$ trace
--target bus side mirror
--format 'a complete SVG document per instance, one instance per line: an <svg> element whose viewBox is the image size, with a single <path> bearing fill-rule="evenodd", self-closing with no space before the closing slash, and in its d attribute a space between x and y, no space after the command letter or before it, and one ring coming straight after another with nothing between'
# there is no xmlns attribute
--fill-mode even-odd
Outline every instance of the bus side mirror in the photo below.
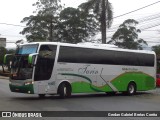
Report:
<svg viewBox="0 0 160 120"><path fill-rule="evenodd" d="M29 54L28 59L28 63L33 65L36 57L38 54L39 53L32 53L34 54Z"/></svg>
<svg viewBox="0 0 160 120"><path fill-rule="evenodd" d="M13 55L11 54L5 54L3 61L3 62L5 65L10 57L10 60L12 56L13 58Z"/></svg>

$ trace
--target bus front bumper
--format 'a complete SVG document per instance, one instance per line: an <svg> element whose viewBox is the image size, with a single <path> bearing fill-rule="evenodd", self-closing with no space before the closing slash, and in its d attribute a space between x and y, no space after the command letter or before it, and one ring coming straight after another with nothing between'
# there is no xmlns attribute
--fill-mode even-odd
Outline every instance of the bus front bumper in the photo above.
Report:
<svg viewBox="0 0 160 120"><path fill-rule="evenodd" d="M9 84L9 85L11 92L15 92L22 93L34 94L33 85L34 84L24 85L20 86Z"/></svg>

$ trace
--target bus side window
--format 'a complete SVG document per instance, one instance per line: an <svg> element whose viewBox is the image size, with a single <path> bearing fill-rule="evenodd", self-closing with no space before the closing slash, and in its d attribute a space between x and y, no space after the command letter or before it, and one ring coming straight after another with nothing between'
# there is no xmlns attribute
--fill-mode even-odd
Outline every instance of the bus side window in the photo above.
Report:
<svg viewBox="0 0 160 120"><path fill-rule="evenodd" d="M35 81L45 80L49 80L51 76L54 64L56 52L56 48L58 48L54 45L43 45L40 47L39 54L37 61L35 72L35 78L34 76Z"/></svg>

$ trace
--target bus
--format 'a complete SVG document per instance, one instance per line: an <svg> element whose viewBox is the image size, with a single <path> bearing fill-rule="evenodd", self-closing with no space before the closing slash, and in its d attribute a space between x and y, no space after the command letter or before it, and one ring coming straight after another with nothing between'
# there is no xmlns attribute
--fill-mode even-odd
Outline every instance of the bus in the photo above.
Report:
<svg viewBox="0 0 160 120"><path fill-rule="evenodd" d="M70 97L73 93L91 93L102 92L110 94L111 93L124 93L129 95L133 95L138 91L145 91L155 89L156 85L156 54L152 51L138 50L134 50L122 49L111 46L91 45L75 44L52 42L34 42L32 43L27 43L23 44L18 47L14 56L11 63L11 72L9 80L10 81L9 85L11 92L25 93L30 94L38 94L42 99L46 95L53 95L57 94L62 98ZM7 57L6 56L4 60L5 62Z"/></svg>

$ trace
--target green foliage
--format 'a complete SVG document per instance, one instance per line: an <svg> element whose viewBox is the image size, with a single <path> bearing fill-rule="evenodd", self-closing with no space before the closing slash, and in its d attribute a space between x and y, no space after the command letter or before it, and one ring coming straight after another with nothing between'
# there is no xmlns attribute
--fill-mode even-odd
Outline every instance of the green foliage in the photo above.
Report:
<svg viewBox="0 0 160 120"><path fill-rule="evenodd" d="M91 36L95 35L95 33L97 30L97 24L94 18L91 14L88 14L83 12L78 9L73 8L69 7L60 12L60 24L57 26L58 28L57 38L59 38L59 40L64 40L60 42L62 42L79 43L77 42L87 41L87 39Z"/></svg>
<svg viewBox="0 0 160 120"><path fill-rule="evenodd" d="M16 50L14 49L9 49L9 51L8 49L6 53L9 54L15 54Z"/></svg>
<svg viewBox="0 0 160 120"><path fill-rule="evenodd" d="M5 54L15 54L15 50L11 50L13 49L9 50L5 49L7 48L1 47L0 48L0 65L3 65L4 59Z"/></svg>
<svg viewBox="0 0 160 120"><path fill-rule="evenodd" d="M27 22L27 27L23 29L24 30L20 33L24 35L25 34L27 39L29 42L36 41L43 41L47 39L48 37L49 28L48 30L48 24L46 20L46 17L44 16L38 16L40 15L35 16L31 15L32 16L26 17L20 22Z"/></svg>
<svg viewBox="0 0 160 120"><path fill-rule="evenodd" d="M10 66L9 67L10 61L12 61L13 57L13 56L16 52L16 50L14 49L9 49L11 50L7 50L6 54L10 54L7 56L6 63L8 66L9 68Z"/></svg>
<svg viewBox="0 0 160 120"><path fill-rule="evenodd" d="M60 4L61 0L38 0L37 2L32 5L37 7L36 11L33 11L36 13L37 11L38 15L46 15L57 16L60 11L61 11L62 7Z"/></svg>
<svg viewBox="0 0 160 120"><path fill-rule="evenodd" d="M141 29L137 29L136 26L139 23L135 20L133 19L129 19L127 20L126 20L120 25L118 29L113 35L111 39L108 43L110 44L114 44L121 48L134 49L143 49L142 46L142 45L146 44L144 45L147 45L147 42L140 38L138 38L138 33L142 32L139 30Z"/></svg>
<svg viewBox="0 0 160 120"><path fill-rule="evenodd" d="M4 64L3 63L3 61L4 55L5 55L7 50L3 47L0 47L0 65Z"/></svg>
<svg viewBox="0 0 160 120"><path fill-rule="evenodd" d="M152 46L152 50L158 55L160 55L160 45L155 45L157 46Z"/></svg>
<svg viewBox="0 0 160 120"><path fill-rule="evenodd" d="M99 24L95 18L95 15L88 13L87 13L82 10L69 7L62 10L62 7L59 0L37 0L39 1L32 5L37 7L36 11L33 11L38 14L36 15L32 15L28 17L26 17L20 22L26 22L26 26L21 33L21 34L25 34L27 39L29 42L34 41L47 41L45 40L64 42L72 43L76 43L84 41L87 41L90 37L95 35L95 34L98 30L98 24Z"/></svg>
<svg viewBox="0 0 160 120"><path fill-rule="evenodd" d="M22 30L24 31L20 32L20 33L24 35L25 34L28 41L45 41L43 40L57 41L54 38L54 36L57 30L56 31L55 27L58 23L58 16L62 8L62 6L60 4L60 0L39 0L32 6L36 6L37 7L36 11L33 12L37 14L34 16L32 15L28 17L26 17L21 21L22 23L27 22L26 25L27 27Z"/></svg>
<svg viewBox="0 0 160 120"><path fill-rule="evenodd" d="M107 26L109 28L111 26L113 18L112 6L110 2L107 1L109 0L88 0L87 2L83 3L78 7L83 10L84 10L84 11L89 13L93 12L95 15L95 17L100 23L101 24L99 28L100 28L101 33L102 37L102 43L104 43L105 45L106 41L106 30Z"/></svg>
<svg viewBox="0 0 160 120"><path fill-rule="evenodd" d="M6 49L4 47L0 47L0 64L2 67L4 73L3 61L4 57L4 56L6 53Z"/></svg>

